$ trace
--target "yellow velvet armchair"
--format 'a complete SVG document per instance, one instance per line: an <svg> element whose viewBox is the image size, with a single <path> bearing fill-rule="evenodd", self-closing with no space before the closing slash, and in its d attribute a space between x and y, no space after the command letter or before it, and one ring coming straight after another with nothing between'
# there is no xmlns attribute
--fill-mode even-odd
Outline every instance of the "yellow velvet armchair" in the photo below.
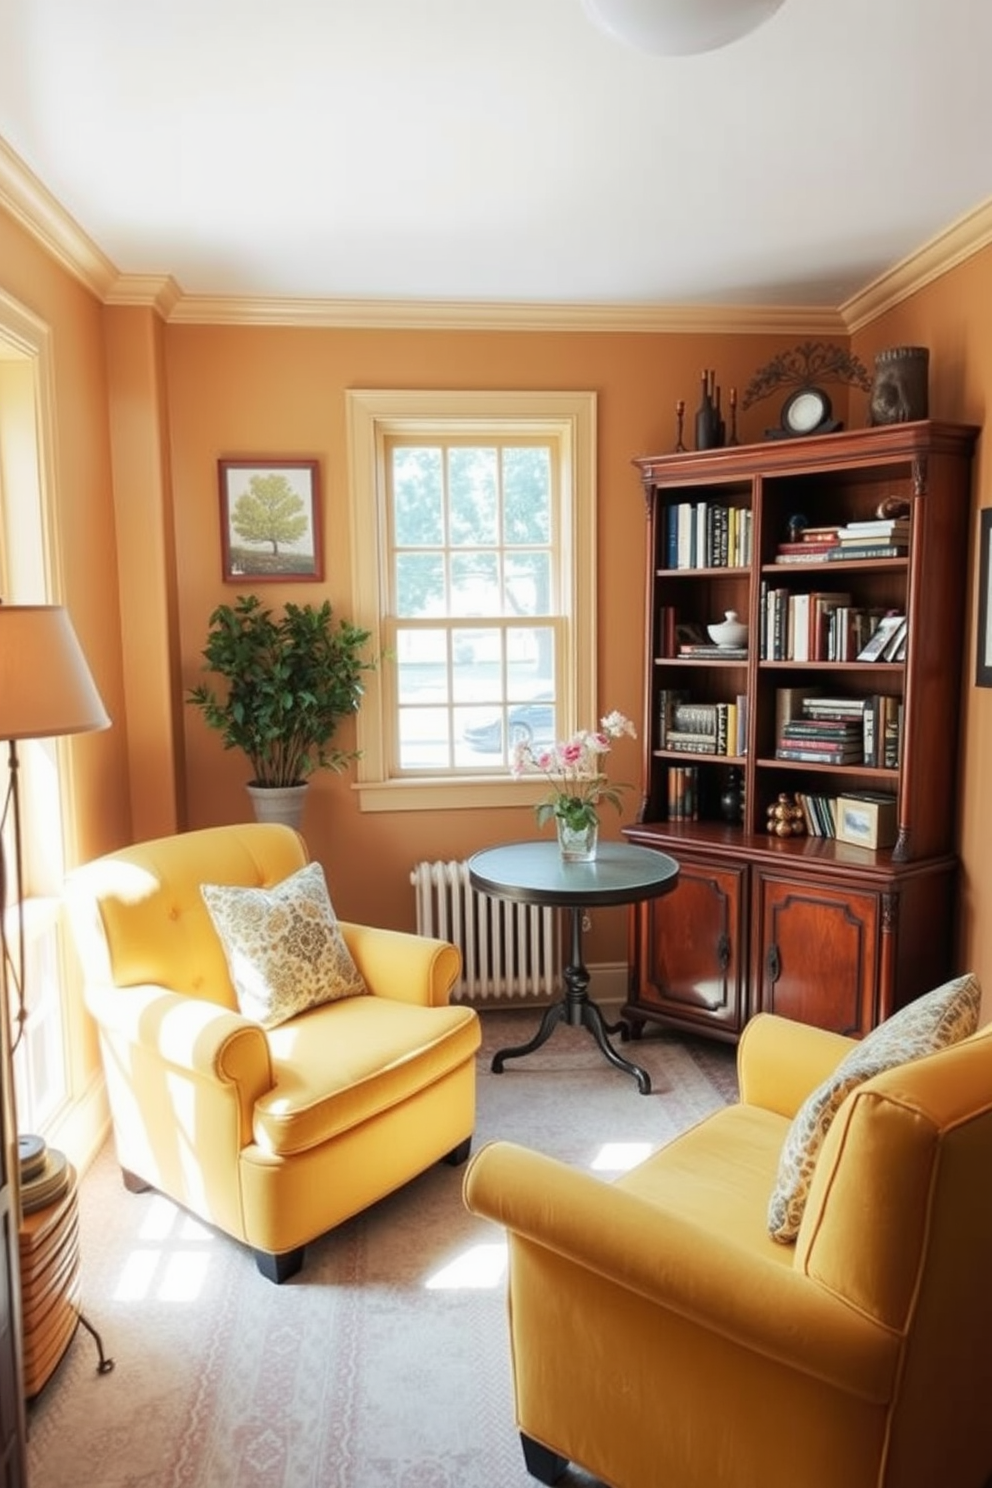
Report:
<svg viewBox="0 0 992 1488"><path fill-rule="evenodd" d="M764 1014L749 1023L738 1049L741 1101L705 1120L611 1185L511 1143L496 1142L480 1150L465 1173L468 1208L506 1227L509 1240L509 1317L517 1419L529 1471L543 1483L555 1483L569 1459L619 1488L983 1488L992 1473L992 1025L948 1048L872 1077L845 1097L820 1150L796 1242L783 1246L768 1235L767 1212L783 1139L794 1113L852 1046L840 1036Z"/></svg>
<svg viewBox="0 0 992 1488"><path fill-rule="evenodd" d="M477 1013L448 1003L460 964L457 949L443 941L343 922L339 928L369 993L313 1007L270 1029L240 1013L223 946L200 891L203 884L271 889L308 864L303 838L285 826L250 824L190 832L120 850L73 872L67 883L67 902L84 972L86 1005L97 1023L118 1156L129 1188L153 1187L253 1249L261 1273L278 1282L298 1271L306 1244L443 1159L458 1163L468 1157L475 1118L475 1056L480 1039Z"/></svg>

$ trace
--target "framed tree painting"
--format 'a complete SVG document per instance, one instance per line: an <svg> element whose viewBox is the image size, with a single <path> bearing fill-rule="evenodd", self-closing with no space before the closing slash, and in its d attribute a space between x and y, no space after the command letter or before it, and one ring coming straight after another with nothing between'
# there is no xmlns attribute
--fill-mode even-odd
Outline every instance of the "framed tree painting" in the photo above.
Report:
<svg viewBox="0 0 992 1488"><path fill-rule="evenodd" d="M323 578L320 514L319 463L310 459L256 459L222 459L218 461L223 575L225 582L317 581Z"/></svg>

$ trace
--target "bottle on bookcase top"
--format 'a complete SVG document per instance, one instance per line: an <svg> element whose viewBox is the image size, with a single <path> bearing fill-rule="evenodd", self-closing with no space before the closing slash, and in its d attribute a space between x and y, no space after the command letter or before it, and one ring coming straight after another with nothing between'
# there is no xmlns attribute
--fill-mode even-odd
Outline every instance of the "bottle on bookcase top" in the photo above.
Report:
<svg viewBox="0 0 992 1488"><path fill-rule="evenodd" d="M695 417L695 437L697 450L715 448L718 441L717 415L713 396L715 381L715 372L704 370L701 377L701 401Z"/></svg>

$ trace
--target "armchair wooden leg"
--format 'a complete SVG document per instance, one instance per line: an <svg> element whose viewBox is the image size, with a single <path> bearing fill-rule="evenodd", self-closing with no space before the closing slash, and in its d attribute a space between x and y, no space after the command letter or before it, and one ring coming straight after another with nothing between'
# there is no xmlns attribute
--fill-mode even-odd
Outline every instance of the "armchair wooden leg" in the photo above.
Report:
<svg viewBox="0 0 992 1488"><path fill-rule="evenodd" d="M281 1284L297 1273L302 1267L304 1255L304 1246L284 1253L271 1253L260 1250L253 1250L257 1267L262 1276L276 1284Z"/></svg>
<svg viewBox="0 0 992 1488"><path fill-rule="evenodd" d="M122 1167L121 1170L122 1179L125 1189L129 1192L137 1194L148 1191L151 1187L149 1183L138 1175Z"/></svg>
<svg viewBox="0 0 992 1488"><path fill-rule="evenodd" d="M463 1164L468 1158L471 1152L472 1138L473 1137L469 1136L444 1157L443 1161L452 1166L458 1166Z"/></svg>
<svg viewBox="0 0 992 1488"><path fill-rule="evenodd" d="M521 1432L520 1435L527 1472L545 1485L555 1485L568 1465L568 1460Z"/></svg>

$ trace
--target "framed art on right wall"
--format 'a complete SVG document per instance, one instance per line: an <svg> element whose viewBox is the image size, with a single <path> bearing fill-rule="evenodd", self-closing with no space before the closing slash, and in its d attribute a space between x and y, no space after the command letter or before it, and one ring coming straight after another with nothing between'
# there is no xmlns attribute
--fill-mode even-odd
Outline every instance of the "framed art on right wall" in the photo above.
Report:
<svg viewBox="0 0 992 1488"><path fill-rule="evenodd" d="M992 687L992 596L989 591L992 580L992 506L980 511L979 591L978 620L976 639L976 685Z"/></svg>

